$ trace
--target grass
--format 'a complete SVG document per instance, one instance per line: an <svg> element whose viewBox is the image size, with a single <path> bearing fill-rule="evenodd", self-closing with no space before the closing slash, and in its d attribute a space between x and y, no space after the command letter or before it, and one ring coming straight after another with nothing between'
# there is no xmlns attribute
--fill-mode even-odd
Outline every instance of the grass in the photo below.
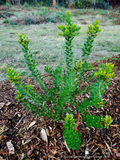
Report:
<svg viewBox="0 0 120 160"><path fill-rule="evenodd" d="M17 43L18 39L18 33L22 33L27 35L29 37L30 43L29 47L30 47L36 60L37 66L40 71L43 71L45 65L49 65L54 67L60 63L58 62L63 62L61 54L62 50L63 51L62 47L64 44L64 39L58 36L59 31L57 27L57 26L62 23L58 22L60 23L51 23L36 25L12 25L8 24L1 27L0 32L0 62L2 67L5 63L7 66L11 66L16 68L19 72L23 72L25 76L30 74L28 71L26 64L24 61L24 58L22 50L20 45ZM101 15L95 15L97 16L89 15L79 15L75 16L73 13L72 20L76 24L81 26L81 34L74 39L73 44L74 45L73 49L78 60L81 56L81 49L83 46L85 39L86 41L86 36L85 32L87 29L88 24L91 24L92 24L95 19L100 20L100 27L102 31L95 40L93 50L91 56L89 60L90 61L102 58L103 57L112 56L119 53L120 51L118 47L120 43L120 37L119 26L116 25L116 26L112 24L112 20L108 17L104 17ZM24 15L32 14L33 11L35 14L38 13L38 10L34 10L31 12L22 10L16 14L19 17L24 17ZM4 79L6 75L2 73L1 69L0 71L0 80ZM79 13L85 13L83 12L87 10L80 10ZM78 12L78 10L71 10L70 9L71 13L75 11ZM101 10L95 10L96 14L99 11L104 12ZM87 25L82 24L82 22L86 22L87 24ZM53 10L52 12L47 13L52 14ZM59 11L61 10L57 10L56 13ZM64 9L63 7L62 10ZM79 20L82 19L84 20Z"/></svg>

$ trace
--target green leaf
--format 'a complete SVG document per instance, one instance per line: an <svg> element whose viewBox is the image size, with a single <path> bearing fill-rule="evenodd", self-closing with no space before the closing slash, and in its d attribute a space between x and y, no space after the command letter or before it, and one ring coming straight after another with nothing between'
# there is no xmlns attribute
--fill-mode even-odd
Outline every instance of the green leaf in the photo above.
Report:
<svg viewBox="0 0 120 160"><path fill-rule="evenodd" d="M99 116L95 116L88 114L90 113L84 112L82 115L83 121L85 121L87 125L87 126L97 128L101 129L99 128L103 128L102 121L101 122L101 117Z"/></svg>

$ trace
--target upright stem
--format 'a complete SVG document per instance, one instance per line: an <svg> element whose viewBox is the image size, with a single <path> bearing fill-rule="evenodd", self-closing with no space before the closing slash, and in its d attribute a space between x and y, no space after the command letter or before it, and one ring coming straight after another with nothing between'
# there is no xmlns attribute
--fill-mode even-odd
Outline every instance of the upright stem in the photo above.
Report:
<svg viewBox="0 0 120 160"><path fill-rule="evenodd" d="M78 113L78 116L75 128L74 128L76 131L77 133L77 130L80 118L80 113Z"/></svg>

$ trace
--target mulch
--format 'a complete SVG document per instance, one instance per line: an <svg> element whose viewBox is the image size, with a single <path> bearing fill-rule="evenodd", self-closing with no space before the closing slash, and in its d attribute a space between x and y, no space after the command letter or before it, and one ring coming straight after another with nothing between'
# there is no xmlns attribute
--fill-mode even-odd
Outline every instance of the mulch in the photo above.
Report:
<svg viewBox="0 0 120 160"><path fill-rule="evenodd" d="M62 121L58 121L54 122L52 119L48 118L37 117L31 112L25 109L25 107L20 104L15 98L15 88L10 84L9 80L5 80L0 82L0 159L5 160L3 159L12 160L45 160L52 159L50 160L59 159L69 160L72 159L87 159L87 158L91 159L109 160L116 159L120 159L120 53L117 56L96 62L91 64L95 67L102 63L108 63L110 62L114 64L114 68L115 76L111 81L111 85L106 89L102 99L106 102L103 108L96 109L93 105L89 110L92 114L97 115L103 116L104 115L108 115L112 117L113 121L110 125L109 129L103 128L105 129L98 129L87 127L85 122L80 120L78 128L82 135L82 139L83 143L79 150L69 150L66 145L64 141L63 134L64 127ZM28 84L32 84L39 92L39 88L32 78L26 78L22 80ZM44 141L41 137L41 129L45 129L46 133L47 133L48 143ZM14 154L10 154L7 145L8 141L12 143L15 150ZM89 154L86 158L85 155L86 149ZM47 83L51 83L51 81Z"/></svg>

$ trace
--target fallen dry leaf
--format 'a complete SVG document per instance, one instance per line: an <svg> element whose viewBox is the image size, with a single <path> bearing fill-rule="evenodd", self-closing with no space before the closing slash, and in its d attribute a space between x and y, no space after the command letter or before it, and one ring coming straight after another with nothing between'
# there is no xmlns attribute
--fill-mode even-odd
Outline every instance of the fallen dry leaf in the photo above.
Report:
<svg viewBox="0 0 120 160"><path fill-rule="evenodd" d="M44 141L48 143L48 140L46 132L43 128L41 131L41 137Z"/></svg>
<svg viewBox="0 0 120 160"><path fill-rule="evenodd" d="M33 126L36 122L37 121L32 121L34 122L31 122L27 129L28 129Z"/></svg>
<svg viewBox="0 0 120 160"><path fill-rule="evenodd" d="M1 110L3 106L4 108L5 103L0 103L0 108Z"/></svg>

